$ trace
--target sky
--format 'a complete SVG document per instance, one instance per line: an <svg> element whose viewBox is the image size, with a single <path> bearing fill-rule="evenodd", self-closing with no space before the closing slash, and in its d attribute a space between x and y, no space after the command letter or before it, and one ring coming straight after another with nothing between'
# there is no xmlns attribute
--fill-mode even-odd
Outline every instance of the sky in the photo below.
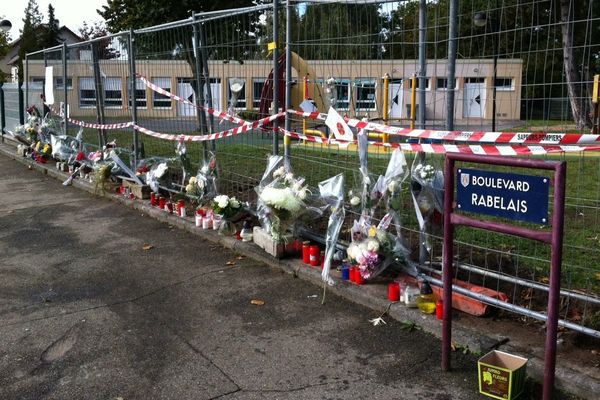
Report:
<svg viewBox="0 0 600 400"><path fill-rule="evenodd" d="M74 32L78 33L79 28L82 27L84 21L89 23L93 21L100 21L103 19L97 14L96 10L107 4L107 0L36 0L40 12L43 16L43 22L47 22L48 12L48 5L52 4L55 10L55 16L59 21L60 26L65 25ZM28 0L2 0L0 7L0 17L10 20L12 24L12 28L9 33L13 40L20 36L20 30L23 26L24 11L28 3Z"/></svg>

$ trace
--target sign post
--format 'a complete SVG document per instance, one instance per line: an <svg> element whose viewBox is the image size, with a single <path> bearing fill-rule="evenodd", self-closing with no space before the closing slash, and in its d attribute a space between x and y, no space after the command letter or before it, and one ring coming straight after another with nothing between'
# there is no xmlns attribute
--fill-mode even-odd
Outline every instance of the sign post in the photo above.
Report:
<svg viewBox="0 0 600 400"><path fill-rule="evenodd" d="M551 245L551 258L545 351L543 400L551 400L554 386L559 303L563 237L566 161L559 162L466 154L448 153L445 161L444 236L443 259L443 304L452 304L452 291L454 226L459 225L527 238ZM455 213L454 202L455 176L455 161L553 171L553 210L550 231L535 230L488 220L486 221ZM456 171L458 184L456 186L457 197L456 210L542 224L548 224L548 197L549 185L548 178L508 173L501 173L460 168ZM442 369L447 372L450 368L452 307L444 307L443 314L442 343Z"/></svg>

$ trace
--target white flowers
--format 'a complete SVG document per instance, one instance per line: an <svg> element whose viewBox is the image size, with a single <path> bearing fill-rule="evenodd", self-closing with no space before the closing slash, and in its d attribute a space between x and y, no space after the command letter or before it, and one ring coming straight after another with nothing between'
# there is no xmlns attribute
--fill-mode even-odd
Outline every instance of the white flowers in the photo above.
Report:
<svg viewBox="0 0 600 400"><path fill-rule="evenodd" d="M379 243L375 240L374 240L371 239L367 241L367 250L373 252L378 252L379 250Z"/></svg>
<svg viewBox="0 0 600 400"><path fill-rule="evenodd" d="M226 195L219 195L214 198L214 202L221 208L226 208L229 204L229 197Z"/></svg>
<svg viewBox="0 0 600 400"><path fill-rule="evenodd" d="M399 189L399 182L395 180L393 180L388 184L387 191L393 194Z"/></svg>
<svg viewBox="0 0 600 400"><path fill-rule="evenodd" d="M427 165L419 164L415 167L414 171L415 177L422 180L427 182L431 182L433 179L435 175L435 168L431 165Z"/></svg>
<svg viewBox="0 0 600 400"><path fill-rule="evenodd" d="M375 326L377 326L381 324L386 324L385 320L381 317L376 317L378 318L370 319L369 322L371 323Z"/></svg>
<svg viewBox="0 0 600 400"><path fill-rule="evenodd" d="M286 167L282 166L273 172L273 178L284 177L286 174L285 168Z"/></svg>
<svg viewBox="0 0 600 400"><path fill-rule="evenodd" d="M164 175L168 168L166 163L160 163L154 172L154 177L158 179L159 179Z"/></svg>
<svg viewBox="0 0 600 400"><path fill-rule="evenodd" d="M267 205L280 210L286 210L292 213L299 212L302 206L300 195L296 196L295 192L289 187L283 188L266 187L261 191L260 197ZM306 194L304 194L305 198Z"/></svg>
<svg viewBox="0 0 600 400"><path fill-rule="evenodd" d="M350 204L353 206L358 206L361 202L360 198L357 196L353 196L350 200Z"/></svg>

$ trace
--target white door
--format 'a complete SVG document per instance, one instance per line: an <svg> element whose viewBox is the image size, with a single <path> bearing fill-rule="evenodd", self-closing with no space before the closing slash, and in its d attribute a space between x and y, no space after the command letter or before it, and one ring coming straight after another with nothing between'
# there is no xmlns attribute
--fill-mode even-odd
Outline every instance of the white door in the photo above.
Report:
<svg viewBox="0 0 600 400"><path fill-rule="evenodd" d="M464 86L464 104L463 117L483 117L485 108L485 83L470 83L466 82Z"/></svg>
<svg viewBox="0 0 600 400"><path fill-rule="evenodd" d="M388 95L389 119L398 119L403 118L403 93L404 95L403 86L403 81L398 81L393 83L389 83L388 91Z"/></svg>
<svg viewBox="0 0 600 400"><path fill-rule="evenodd" d="M177 94L178 96L187 100L195 104L195 94L191 85L189 82L178 82L177 87ZM196 110L195 106L179 101L177 104L179 116L196 116Z"/></svg>

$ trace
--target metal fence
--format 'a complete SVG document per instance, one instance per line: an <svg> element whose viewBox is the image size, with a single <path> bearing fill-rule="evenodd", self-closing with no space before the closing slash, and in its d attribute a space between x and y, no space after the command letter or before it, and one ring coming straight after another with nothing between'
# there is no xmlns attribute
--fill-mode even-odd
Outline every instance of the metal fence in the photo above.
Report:
<svg viewBox="0 0 600 400"><path fill-rule="evenodd" d="M310 98L322 113L332 105L341 115L394 125L469 131L576 131L593 108L588 90L597 69L598 37L595 31L600 13L593 1L575 9L571 1L570 31L562 32L564 12L559 1L487 0L467 2L438 1L364 2L295 1L278 7L278 18L273 18L274 4L213 14L194 14L187 20L121 33L69 46L28 54L25 90L32 102L32 88L43 75L44 67L53 65L55 104L67 103L70 119L101 124L132 122L146 129L84 129L85 141L95 147L114 141L131 155L131 163L153 156L174 157L176 140L163 140L158 135L206 135L224 131L238 125L207 110L214 108L250 121L274 114L277 109L298 108L299 102ZM561 307L562 325L600 338L600 267L596 264L600 250L600 159L595 151L538 155L549 160L564 160L568 162L567 201ZM358 157L355 146L344 148L311 141L285 138L268 128L211 141L189 142L186 147L195 169L210 151L216 153L220 170L219 191L252 202L257 199L254 189L263 173L268 153L283 153L296 173L306 177L311 186L342 171L348 189L359 185ZM508 309L537 319L547 303L549 254L547 247L499 234L463 229L456 235L457 277L469 285L483 286L508 295ZM441 272L441 229L439 216L432 212L428 234L424 237L417 221L409 178L405 183L400 230L411 252L410 258L432 279ZM330 133L322 120L287 115L285 129L314 137L325 137ZM373 179L384 172L392 152L388 146L369 146L368 167ZM419 154L418 162L441 167L444 154ZM4 85L7 127L15 122L15 103L7 100L8 86ZM373 132L371 141L406 143L406 138ZM573 65L564 64L563 38L571 38ZM306 228L318 237L324 234L323 221L309 221ZM348 206L346 226L358 215ZM69 122L66 130L72 136L79 127ZM567 113L564 101L553 105L555 99L569 99ZM431 249L422 244L429 237ZM409 164L415 156L407 153Z"/></svg>

